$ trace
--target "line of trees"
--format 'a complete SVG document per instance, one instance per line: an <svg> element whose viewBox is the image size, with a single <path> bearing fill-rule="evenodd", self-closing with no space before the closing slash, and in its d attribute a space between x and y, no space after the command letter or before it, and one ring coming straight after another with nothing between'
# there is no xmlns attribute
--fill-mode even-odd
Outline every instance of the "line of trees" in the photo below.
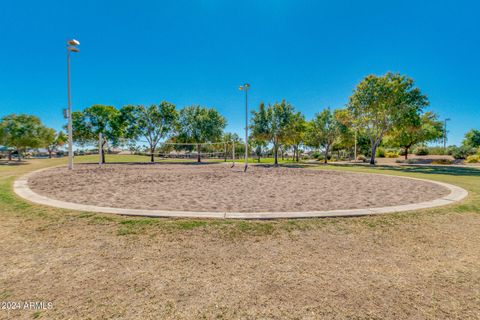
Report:
<svg viewBox="0 0 480 320"><path fill-rule="evenodd" d="M291 150L295 161L299 161L301 146L322 151L325 164L334 151L352 157L355 146L361 155L370 156L370 163L374 164L379 146L401 149L406 159L412 148L442 139L444 135L443 124L435 113L425 110L429 105L428 98L415 85L413 80L401 74L388 73L382 76L369 75L358 84L345 107L333 110L326 108L317 113L309 121L286 100L266 105L262 102L257 110L253 110L249 126L251 134L249 138L250 152L256 155L258 159L268 150L273 153L275 165L278 165L279 152L283 156L285 150ZM96 105L72 113L74 142L80 145L98 143L103 162L105 162L105 147L124 145L128 142L134 144L141 140L147 142L152 163L162 141L196 145L197 161L201 161L200 144L224 142L218 148L223 149L226 162L227 148L229 153L235 141L237 151L245 146L237 134L224 133L227 121L216 109L193 105L178 110L174 104L164 101L157 105L145 106L126 105L118 109L112 106ZM0 120L0 145L7 146L18 153L28 148L46 148L50 155L67 141L65 134L45 127L37 117L29 115L9 115ZM480 130L471 130L466 134L462 148L470 150L480 145ZM194 149L190 146L183 148Z"/></svg>
<svg viewBox="0 0 480 320"><path fill-rule="evenodd" d="M332 111L329 107L316 114L310 121L305 121L305 117L295 110L293 106L287 102L283 101L266 106L262 102L258 111L254 111L251 123L252 135L253 140L272 144L275 162L278 166L278 151L281 145L292 146L298 161L298 149L300 144L324 151L324 161L327 162L330 152L334 149L351 151L356 141L363 147L369 142L370 163L375 164L376 152L381 143L402 148L406 157L413 146L441 139L444 134L442 124L437 115L431 112L423 112L429 104L427 97L415 86L413 80L399 74L388 73L382 76L369 75L358 84L345 109L337 109Z"/></svg>
<svg viewBox="0 0 480 320"><path fill-rule="evenodd" d="M140 105L136 106L128 105L117 109L113 106L95 105L80 111L72 112L73 126L73 137L76 142L82 144L94 143L98 141L103 164L105 161L105 145L117 146L126 141L145 139L149 146L150 160L154 162L155 153L161 141L166 140L177 143L197 144L197 161L201 162L200 148L201 144L221 141L224 129L227 123L225 118L215 109L195 105L186 107L177 112L175 105L165 101L157 105L152 105L148 107Z"/></svg>
<svg viewBox="0 0 480 320"><path fill-rule="evenodd" d="M0 145L6 146L8 151L8 159L12 161L12 155L13 153L17 154L18 160L21 160L22 153L28 149L43 148L47 150L50 158L52 157L52 153L57 150L67 142L67 137L62 131L58 132L51 128L45 126L38 117L32 115L22 114L11 114L0 119Z"/></svg>

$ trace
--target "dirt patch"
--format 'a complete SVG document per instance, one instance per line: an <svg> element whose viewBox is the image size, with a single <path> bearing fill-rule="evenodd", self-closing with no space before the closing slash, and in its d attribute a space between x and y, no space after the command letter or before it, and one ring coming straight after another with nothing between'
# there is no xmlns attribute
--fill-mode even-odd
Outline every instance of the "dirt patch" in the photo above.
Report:
<svg viewBox="0 0 480 320"><path fill-rule="evenodd" d="M137 209L230 212L312 211L380 207L416 203L436 199L449 194L449 189L432 183L390 176L295 168L252 166L246 174L239 168L231 168L226 164L206 164L202 165L182 164L162 164L146 165L108 164L102 167L95 165L78 165L73 172L63 167L51 169L37 173L28 180L30 188L41 195L64 201L101 206Z"/></svg>

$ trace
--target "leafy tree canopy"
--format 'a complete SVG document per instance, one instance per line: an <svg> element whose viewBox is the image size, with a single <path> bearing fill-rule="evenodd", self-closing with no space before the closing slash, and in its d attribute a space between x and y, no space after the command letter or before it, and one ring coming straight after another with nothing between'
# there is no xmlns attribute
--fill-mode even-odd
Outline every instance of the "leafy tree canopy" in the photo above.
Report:
<svg viewBox="0 0 480 320"><path fill-rule="evenodd" d="M67 143L68 139L68 138L63 131L59 131L58 134L54 129L50 128L44 128L41 133L42 141L42 147L44 147L48 152L50 157L52 157L52 152Z"/></svg>
<svg viewBox="0 0 480 320"><path fill-rule="evenodd" d="M383 76L378 76L372 75L368 76L359 84L350 98L348 108L352 114L353 122L356 128L363 131L369 138L371 143L372 153L370 163L375 165L375 152L383 137L395 126L401 123L405 118L412 117L414 114L419 113L428 105L428 100L414 84L413 80L399 74L388 73Z"/></svg>
<svg viewBox="0 0 480 320"><path fill-rule="evenodd" d="M252 111L253 115L250 127L252 131L252 138L269 142L273 144L275 163L276 167L278 164L278 149L281 143L288 143L289 131L295 117L294 107L283 99L282 102L269 105L266 109L263 102L261 103L258 111Z"/></svg>
<svg viewBox="0 0 480 320"><path fill-rule="evenodd" d="M462 143L464 147L465 146L471 148L479 148L480 146L480 130L472 129L466 133L464 139Z"/></svg>
<svg viewBox="0 0 480 320"><path fill-rule="evenodd" d="M200 162L200 144L210 142L220 142L222 138L224 127L225 129L227 123L225 118L215 109L198 106L190 106L180 110L179 115L179 122L178 133L175 139L176 142L191 143L197 144L197 161Z"/></svg>
<svg viewBox="0 0 480 320"><path fill-rule="evenodd" d="M83 110L83 112L72 112L73 128L74 141L86 143L97 141L100 133L102 133L103 139L110 142L114 145L117 144L122 136L122 130L119 110L112 106L98 105L94 105Z"/></svg>
<svg viewBox="0 0 480 320"><path fill-rule="evenodd" d="M222 137L223 131L227 124L226 120L216 109L197 106L190 106L180 110L179 117L179 125L177 141L179 142L194 143L219 142Z"/></svg>
<svg viewBox="0 0 480 320"><path fill-rule="evenodd" d="M124 114L122 121L126 125L120 126L124 128L124 136L131 137L140 136L146 139L149 145L151 157L151 162L154 162L154 154L157 147L161 140L167 138L175 132L177 125L178 114L175 105L168 102L164 101L157 105L152 105L148 107L142 106L133 107L129 106L121 108L121 114Z"/></svg>
<svg viewBox="0 0 480 320"><path fill-rule="evenodd" d="M391 130L385 140L386 145L403 148L405 155L405 159L407 159L409 150L415 145L440 140L444 134L443 122L439 121L437 115L431 112L427 112L422 115L416 113L407 117Z"/></svg>
<svg viewBox="0 0 480 320"><path fill-rule="evenodd" d="M0 130L2 133L2 143L9 147L15 148L19 153L19 160L20 158L20 150L28 148L38 148L42 146L43 141L42 134L46 129L38 117L32 115L20 114L13 114L3 117L0 123Z"/></svg>
<svg viewBox="0 0 480 320"><path fill-rule="evenodd" d="M340 123L333 112L328 108L321 112L316 114L308 126L307 137L307 144L311 146L316 148L323 147L325 151L325 157L324 161L327 162L329 149L334 144L340 133Z"/></svg>

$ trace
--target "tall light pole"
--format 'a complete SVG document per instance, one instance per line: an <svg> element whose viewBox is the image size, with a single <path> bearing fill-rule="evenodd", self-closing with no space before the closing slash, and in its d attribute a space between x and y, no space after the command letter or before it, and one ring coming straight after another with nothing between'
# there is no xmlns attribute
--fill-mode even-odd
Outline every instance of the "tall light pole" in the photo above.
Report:
<svg viewBox="0 0 480 320"><path fill-rule="evenodd" d="M73 39L68 41L67 42L67 82L68 104L67 114L68 122L68 169L71 170L73 169L73 133L72 118L71 101L70 78L70 52L80 52L77 46L81 43L77 40Z"/></svg>
<svg viewBox="0 0 480 320"><path fill-rule="evenodd" d="M444 150L446 150L447 134L447 121L448 121L452 120L450 118L446 118L444 121L444 136L443 138Z"/></svg>
<svg viewBox="0 0 480 320"><path fill-rule="evenodd" d="M250 87L251 86L247 83L243 84L245 85L239 87L240 90L245 91L245 122L245 163L244 172L246 172L248 167L248 91Z"/></svg>

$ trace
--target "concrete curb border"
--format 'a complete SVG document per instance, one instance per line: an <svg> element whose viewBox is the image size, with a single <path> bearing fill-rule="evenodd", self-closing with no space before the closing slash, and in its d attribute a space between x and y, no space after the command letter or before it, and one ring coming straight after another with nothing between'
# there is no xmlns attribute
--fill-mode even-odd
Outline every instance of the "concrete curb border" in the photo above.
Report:
<svg viewBox="0 0 480 320"><path fill-rule="evenodd" d="M24 175L14 181L13 188L15 193L22 198L34 203L58 208L89 212L114 214L132 216L159 217L182 218L206 218L229 219L273 219L296 218L331 217L338 217L359 216L381 214L416 210L436 207L448 205L459 201L467 197L468 193L465 189L459 187L451 184L424 179L387 175L399 178L409 179L430 182L447 188L451 191L447 196L429 201L425 202L395 206L373 208L357 209L348 209L324 211L284 212L216 212L174 211L139 209L133 209L106 207L73 203L52 199L38 194L31 190L28 185L28 178L35 173L46 170L53 169L50 167L30 172Z"/></svg>

